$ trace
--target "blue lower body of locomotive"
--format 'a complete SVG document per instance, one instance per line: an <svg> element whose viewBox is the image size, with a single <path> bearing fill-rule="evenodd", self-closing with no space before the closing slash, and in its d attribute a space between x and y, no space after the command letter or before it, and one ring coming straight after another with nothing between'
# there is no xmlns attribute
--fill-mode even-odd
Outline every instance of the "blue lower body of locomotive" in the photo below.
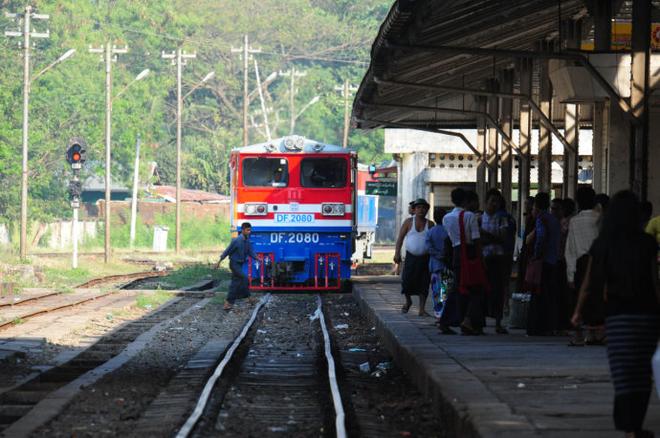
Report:
<svg viewBox="0 0 660 438"><path fill-rule="evenodd" d="M250 289L290 290L303 289L333 290L341 288L343 283L350 278L351 258L353 251L353 236L351 228L277 228L253 227L250 239L259 259L250 261L244 265L245 274L250 277Z"/></svg>

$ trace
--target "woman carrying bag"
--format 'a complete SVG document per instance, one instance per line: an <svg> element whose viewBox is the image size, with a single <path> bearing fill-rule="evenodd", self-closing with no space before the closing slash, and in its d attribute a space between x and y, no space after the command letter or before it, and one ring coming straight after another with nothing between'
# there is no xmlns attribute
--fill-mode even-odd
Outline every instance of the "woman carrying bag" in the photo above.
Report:
<svg viewBox="0 0 660 438"><path fill-rule="evenodd" d="M621 191L613 197L605 214L600 232L591 248L585 278L581 286L577 305L571 321L576 326L581 323L584 313L589 310L590 302L601 301L606 309L605 327L607 339L607 353L615 394L613 416L616 429L624 431L627 437L652 437L653 433L642 429L652 387L652 357L656 348L660 331L660 301L658 284L657 242L642 230L640 218L640 203L631 191Z"/></svg>

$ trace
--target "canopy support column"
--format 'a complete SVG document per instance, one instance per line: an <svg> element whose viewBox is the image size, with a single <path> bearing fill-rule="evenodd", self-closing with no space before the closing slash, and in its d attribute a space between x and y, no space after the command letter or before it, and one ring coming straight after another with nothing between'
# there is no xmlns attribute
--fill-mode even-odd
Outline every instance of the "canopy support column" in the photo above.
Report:
<svg viewBox="0 0 660 438"><path fill-rule="evenodd" d="M512 196L512 166L513 158L511 144L503 141L501 144L501 190L507 206L511 206ZM502 97L500 105L500 117L502 130L510 137L512 136L512 124L513 100ZM513 93L513 70L508 69L500 72L500 78L501 90L506 93Z"/></svg>
<svg viewBox="0 0 660 438"><path fill-rule="evenodd" d="M489 163L488 170L488 183L487 187L490 189L494 188L497 189L498 185L499 156L498 149L498 132L496 128L492 126L488 128L488 140L487 157ZM499 115L499 98L494 95L487 98L488 112L493 119L497 120ZM499 91L499 83L495 78L487 80L488 89L493 92ZM485 202L484 198L481 202Z"/></svg>
<svg viewBox="0 0 660 438"><path fill-rule="evenodd" d="M520 100L520 113L519 146L520 152L518 166L518 223L522 224L524 220L522 215L524 203L530 194L530 189L531 147L531 136L532 126L531 107L528 101ZM520 88L520 92L531 97L532 89L533 59L529 58L521 58L518 64L518 69Z"/></svg>

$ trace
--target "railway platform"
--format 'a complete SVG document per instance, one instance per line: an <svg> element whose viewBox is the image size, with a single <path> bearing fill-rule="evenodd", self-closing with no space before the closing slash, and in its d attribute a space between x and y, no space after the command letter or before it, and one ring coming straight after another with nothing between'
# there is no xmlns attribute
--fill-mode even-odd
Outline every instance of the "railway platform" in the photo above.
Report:
<svg viewBox="0 0 660 438"><path fill-rule="evenodd" d="M495 335L492 319L486 329L486 336L441 335L432 317L418 317L416 297L408 314L400 313L402 302L399 278L394 276L383 276L376 278L358 277L354 279L353 293L363 311L373 322L380 339L418 388L432 399L447 436L476 437L619 437L623 434L615 430L611 416L613 397L605 346L568 347L566 337L527 337L523 330L512 330L509 335ZM660 403L654 392L645 422L646 429L660 432ZM427 312L432 313L429 299Z"/></svg>

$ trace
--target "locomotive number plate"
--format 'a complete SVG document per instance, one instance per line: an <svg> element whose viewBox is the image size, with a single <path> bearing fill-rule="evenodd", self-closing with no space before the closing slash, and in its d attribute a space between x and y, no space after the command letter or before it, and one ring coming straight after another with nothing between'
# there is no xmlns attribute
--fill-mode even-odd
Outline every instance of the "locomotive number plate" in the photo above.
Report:
<svg viewBox="0 0 660 438"><path fill-rule="evenodd" d="M291 224L314 223L315 219L313 214L284 213L275 214L275 222L279 224Z"/></svg>
<svg viewBox="0 0 660 438"><path fill-rule="evenodd" d="M285 232L279 232L277 233L270 233L270 243L319 243L319 233Z"/></svg>

